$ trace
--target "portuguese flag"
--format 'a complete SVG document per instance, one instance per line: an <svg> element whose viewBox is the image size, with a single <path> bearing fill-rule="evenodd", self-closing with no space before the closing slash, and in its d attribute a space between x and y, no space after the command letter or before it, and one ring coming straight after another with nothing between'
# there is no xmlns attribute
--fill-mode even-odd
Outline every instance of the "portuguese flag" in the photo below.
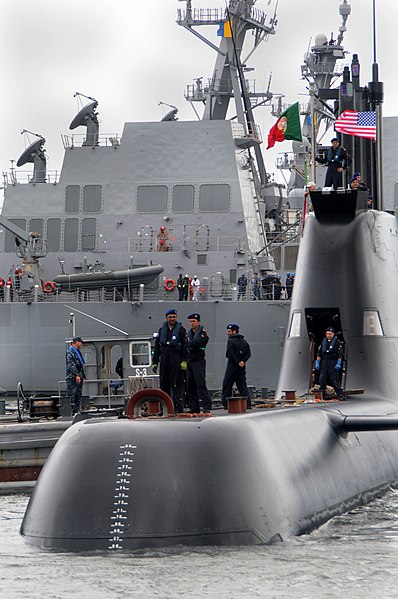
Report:
<svg viewBox="0 0 398 599"><path fill-rule="evenodd" d="M276 142L281 142L285 140L293 140L302 141L301 126L299 112L299 105L297 101L296 103L290 106L280 117L275 124L270 130L268 136L268 144L267 149L272 148Z"/></svg>

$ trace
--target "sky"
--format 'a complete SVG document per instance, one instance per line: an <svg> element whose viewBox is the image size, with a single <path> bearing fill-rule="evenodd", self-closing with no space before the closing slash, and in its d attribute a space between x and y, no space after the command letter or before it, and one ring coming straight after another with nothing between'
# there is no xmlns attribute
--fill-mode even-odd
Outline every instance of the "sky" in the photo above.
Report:
<svg viewBox="0 0 398 599"><path fill-rule="evenodd" d="M68 134L69 124L81 107L73 96L76 91L97 99L101 134L121 134L124 122L160 120L164 113L158 103L162 101L178 107L180 120L197 120L194 112L184 97L184 89L198 76L211 77L216 53L175 22L178 8L185 9L185 3L174 0L62 0L0 0L1 37L0 42L0 70L2 77L0 104L0 166L2 172L9 170L11 160L17 160L29 143L37 138L20 135L23 128L45 136L49 170L60 170L64 153L61 134ZM338 35L340 0L279 0L277 33L260 46L247 64L255 67L256 89L266 88L272 72L271 91L285 94L287 103L306 102L306 81L301 79L301 63L311 41L319 33ZM381 79L385 85L384 116L398 115L398 82L396 60L397 50L395 25L398 21L398 2L394 0L377 0L377 56ZM352 10L344 40L348 65L353 52L359 54L362 85L370 80L373 57L372 18L372 0L350 0ZM258 108L255 114L264 138L275 121L268 107ZM264 151L268 171L272 171L277 152L290 151L290 142L282 142L275 151ZM193 8L222 8L226 3L213 0L192 0ZM271 15L276 0L257 0L256 7ZM215 27L200 29L213 43L218 44ZM84 133L84 127L75 133Z"/></svg>

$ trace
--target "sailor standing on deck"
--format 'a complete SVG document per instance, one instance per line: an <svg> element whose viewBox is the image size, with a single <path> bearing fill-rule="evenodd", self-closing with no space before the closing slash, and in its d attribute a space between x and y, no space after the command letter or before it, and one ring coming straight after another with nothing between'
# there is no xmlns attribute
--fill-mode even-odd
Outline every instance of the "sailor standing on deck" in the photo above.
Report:
<svg viewBox="0 0 398 599"><path fill-rule="evenodd" d="M222 403L224 408L227 409L227 398L232 396L232 392L233 384L235 383L241 396L247 398L247 408L251 410L251 404L250 395L247 387L246 378L246 363L251 355L250 346L241 334L239 334L239 326L236 324L229 324L227 327L228 338L226 356L228 360L227 366L222 386Z"/></svg>
<svg viewBox="0 0 398 599"><path fill-rule="evenodd" d="M84 372L84 368L85 362L80 350L83 343L81 337L74 337L70 346L66 352L66 372L67 394L71 402L72 414L75 414L79 412L81 403L83 382L85 377Z"/></svg>
<svg viewBox="0 0 398 599"><path fill-rule="evenodd" d="M188 334L188 390L190 413L200 413L200 405L199 401L201 400L203 408L203 412L210 412L212 407L212 402L206 384L206 370L205 349L209 339L208 335L200 322L200 315L197 313L193 313L188 316L190 327Z"/></svg>
<svg viewBox="0 0 398 599"><path fill-rule="evenodd" d="M331 146L328 151L326 158L318 157L315 158L316 161L322 163L327 163L328 167L325 180L325 187L331 187L335 190L342 186L342 172L351 164L351 160L345 149L341 147L338 138L334 137L331 141Z"/></svg>
<svg viewBox="0 0 398 599"><path fill-rule="evenodd" d="M180 413L184 412L183 403L181 397L181 371L187 370L187 359L188 353L187 334L186 330L181 323L177 321L177 311L174 309L170 309L165 312L166 320L160 328L155 339L155 343L152 364L153 371L155 375L160 361L160 388L170 396L173 400L175 412Z"/></svg>
<svg viewBox="0 0 398 599"><path fill-rule="evenodd" d="M341 387L338 374L342 366L343 350L342 345L335 335L335 331L332 327L326 328L326 335L318 349L315 365L315 369L319 371L320 369L320 391L325 391L328 381L332 385L335 391L337 398L341 400L345 400Z"/></svg>

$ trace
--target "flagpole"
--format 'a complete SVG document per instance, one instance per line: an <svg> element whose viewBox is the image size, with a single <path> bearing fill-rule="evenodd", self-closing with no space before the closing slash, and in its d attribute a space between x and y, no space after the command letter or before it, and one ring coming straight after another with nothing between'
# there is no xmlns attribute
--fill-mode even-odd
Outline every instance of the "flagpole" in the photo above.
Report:
<svg viewBox="0 0 398 599"><path fill-rule="evenodd" d="M375 154L375 185L376 189L371 191L376 193L376 208L383 211L383 198L382 155L382 113L383 91L383 83L378 80L378 67L376 55L376 0L372 0L373 6L373 55L374 61L372 67L372 80L369 84L369 98L372 108L376 113L376 131Z"/></svg>

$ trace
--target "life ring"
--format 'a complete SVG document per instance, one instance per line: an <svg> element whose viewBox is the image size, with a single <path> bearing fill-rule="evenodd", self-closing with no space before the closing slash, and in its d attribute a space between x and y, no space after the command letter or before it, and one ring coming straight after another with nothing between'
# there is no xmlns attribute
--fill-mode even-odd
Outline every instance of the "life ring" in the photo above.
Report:
<svg viewBox="0 0 398 599"><path fill-rule="evenodd" d="M154 401L162 404L166 412L166 416L174 416L174 407L173 402L169 395L160 389L141 389L132 395L129 399L126 410L126 414L128 418L140 417L142 405L146 402Z"/></svg>
<svg viewBox="0 0 398 599"><path fill-rule="evenodd" d="M5 283L5 282L3 278L0 278L0 288L4 287Z"/></svg>
<svg viewBox="0 0 398 599"><path fill-rule="evenodd" d="M176 281L172 279L166 279L164 283L164 288L167 289L165 290L170 292L173 291L176 287Z"/></svg>
<svg viewBox="0 0 398 599"><path fill-rule="evenodd" d="M46 293L51 293L54 291L55 287L55 286L54 282L50 281L47 281L43 283L43 291Z"/></svg>

